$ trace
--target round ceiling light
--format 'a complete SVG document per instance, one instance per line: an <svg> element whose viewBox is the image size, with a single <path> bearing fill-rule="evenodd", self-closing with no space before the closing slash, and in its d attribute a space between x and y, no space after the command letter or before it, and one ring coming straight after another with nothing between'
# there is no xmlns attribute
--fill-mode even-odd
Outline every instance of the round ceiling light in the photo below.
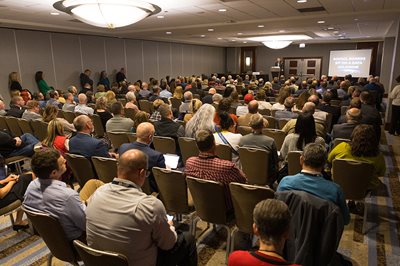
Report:
<svg viewBox="0 0 400 266"><path fill-rule="evenodd" d="M71 15L85 23L98 27L109 28L116 28L130 25L142 20L149 16L159 13L162 9L156 5L144 1L136 0L64 0L53 3L53 8Z"/></svg>

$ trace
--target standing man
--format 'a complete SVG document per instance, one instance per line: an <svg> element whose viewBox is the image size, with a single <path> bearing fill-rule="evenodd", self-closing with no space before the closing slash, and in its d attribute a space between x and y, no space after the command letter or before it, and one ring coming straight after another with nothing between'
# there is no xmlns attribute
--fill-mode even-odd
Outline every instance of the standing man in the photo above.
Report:
<svg viewBox="0 0 400 266"><path fill-rule="evenodd" d="M124 68L121 68L119 72L117 72L116 77L116 81L119 85L120 83L121 82L126 81L125 70Z"/></svg>
<svg viewBox="0 0 400 266"><path fill-rule="evenodd" d="M81 88L81 93L85 93L89 90L93 90L93 81L90 77L91 73L91 70L90 69L86 69L83 73L80 74L80 80Z"/></svg>

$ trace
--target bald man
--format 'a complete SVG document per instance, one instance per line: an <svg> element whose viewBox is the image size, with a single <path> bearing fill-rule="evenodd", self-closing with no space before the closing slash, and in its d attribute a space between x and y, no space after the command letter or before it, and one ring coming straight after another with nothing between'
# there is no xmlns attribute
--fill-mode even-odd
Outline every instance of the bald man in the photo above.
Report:
<svg viewBox="0 0 400 266"><path fill-rule="evenodd" d="M238 126L249 126L249 123L251 118L253 114L257 114L258 112L258 104L257 100L253 100L249 102L247 107L248 109L248 113L244 114L246 115L239 116L238 121Z"/></svg>
<svg viewBox="0 0 400 266"><path fill-rule="evenodd" d="M96 249L118 252L127 256L129 265L166 265L197 265L197 256L196 247L193 237L186 233L182 234L176 232L172 221L168 221L165 209L162 202L155 197L143 193L141 188L145 182L147 168L147 156L141 151L134 148L125 152L119 159L117 177L110 183L104 185L98 189L92 197L86 211L87 244Z"/></svg>
<svg viewBox="0 0 400 266"><path fill-rule="evenodd" d="M149 146L152 142L155 131L153 124L147 122L143 122L137 127L136 132L137 139L135 142L122 144L119 149L119 155L121 156L127 151L133 149L137 149L143 152L147 155L148 159L148 169L149 177L148 175L151 190L157 192L158 190L154 177L151 170L154 167L166 168L164 156L160 152L156 151Z"/></svg>
<svg viewBox="0 0 400 266"><path fill-rule="evenodd" d="M78 98L79 104L75 107L74 112L77 112L83 114L89 115L93 115L94 111L94 110L86 105L87 101L87 97L85 94L81 93L78 96Z"/></svg>
<svg viewBox="0 0 400 266"><path fill-rule="evenodd" d="M94 129L93 122L88 116L84 115L80 115L74 119L73 124L77 131L76 135L70 139L69 146L69 152L73 154L78 154L90 159L93 156L105 157L107 158L112 157L116 157L116 155L108 152L108 147L107 143L99 139L93 138L91 135Z"/></svg>
<svg viewBox="0 0 400 266"><path fill-rule="evenodd" d="M345 123L333 125L332 133L331 135L332 139L339 138L350 139L352 133L354 129L360 122L362 117L361 116L361 110L357 108L352 108L348 110L347 109L346 116L347 122Z"/></svg>

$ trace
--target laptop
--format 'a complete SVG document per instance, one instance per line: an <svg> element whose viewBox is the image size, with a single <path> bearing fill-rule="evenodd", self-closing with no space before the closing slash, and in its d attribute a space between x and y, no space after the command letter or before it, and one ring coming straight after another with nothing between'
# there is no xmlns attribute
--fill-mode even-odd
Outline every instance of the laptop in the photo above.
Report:
<svg viewBox="0 0 400 266"><path fill-rule="evenodd" d="M179 160L179 156L175 154L165 154L163 155L164 157L167 170L168 169L176 169L178 165Z"/></svg>

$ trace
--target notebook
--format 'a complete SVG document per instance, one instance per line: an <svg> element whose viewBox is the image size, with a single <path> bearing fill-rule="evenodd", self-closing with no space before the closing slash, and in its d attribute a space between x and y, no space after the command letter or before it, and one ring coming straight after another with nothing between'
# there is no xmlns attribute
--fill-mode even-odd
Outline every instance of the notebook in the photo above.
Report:
<svg viewBox="0 0 400 266"><path fill-rule="evenodd" d="M176 169L178 165L179 160L179 156L174 154L165 154L163 155L164 157L167 170L168 169Z"/></svg>

